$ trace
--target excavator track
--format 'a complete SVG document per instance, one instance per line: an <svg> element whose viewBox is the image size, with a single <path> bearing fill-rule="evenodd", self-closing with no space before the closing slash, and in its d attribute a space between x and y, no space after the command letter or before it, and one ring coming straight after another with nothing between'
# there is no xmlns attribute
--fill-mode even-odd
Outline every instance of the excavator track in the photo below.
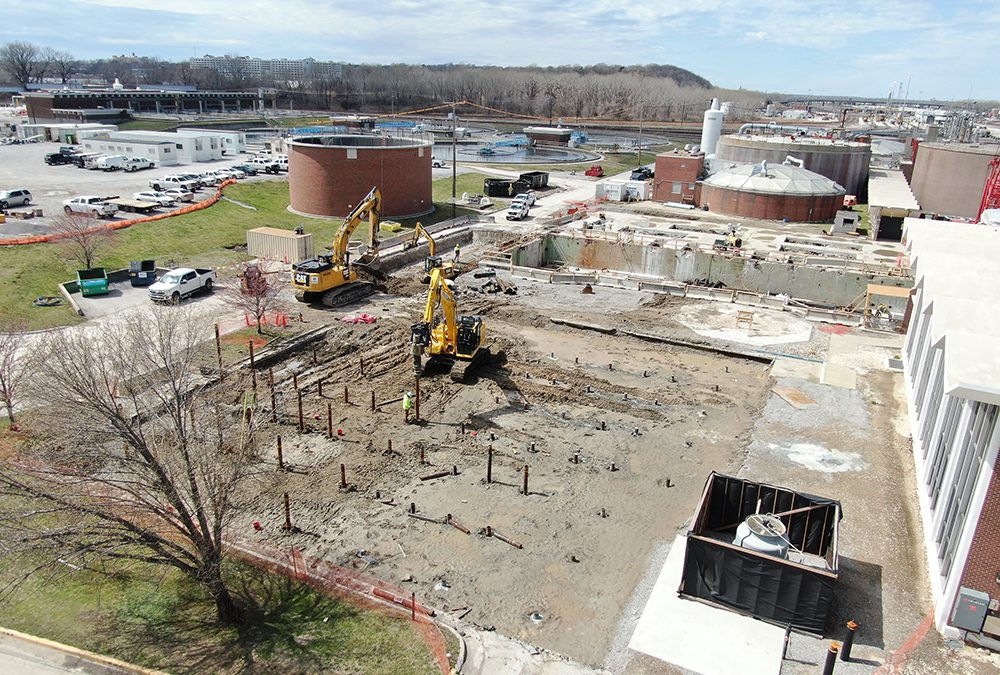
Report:
<svg viewBox="0 0 1000 675"><path fill-rule="evenodd" d="M353 282L326 292L322 296L321 303L326 307L333 308L352 303L372 295L376 289L374 284L366 282Z"/></svg>
<svg viewBox="0 0 1000 675"><path fill-rule="evenodd" d="M467 375L475 372L478 368L490 355L490 351L488 347L484 347L479 349L473 358L468 360L456 359L451 369L450 374L452 381L460 383L465 383Z"/></svg>

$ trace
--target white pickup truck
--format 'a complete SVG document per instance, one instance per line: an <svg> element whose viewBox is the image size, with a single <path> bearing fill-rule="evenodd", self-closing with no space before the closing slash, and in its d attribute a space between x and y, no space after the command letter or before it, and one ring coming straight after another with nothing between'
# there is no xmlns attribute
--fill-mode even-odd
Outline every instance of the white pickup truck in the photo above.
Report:
<svg viewBox="0 0 1000 675"><path fill-rule="evenodd" d="M88 215L95 217L110 218L114 216L118 210L118 206L108 202L102 197L85 195L76 197L63 201L64 210L67 214L78 213Z"/></svg>
<svg viewBox="0 0 1000 675"><path fill-rule="evenodd" d="M201 185L195 180L189 180L177 175L171 175L161 178L149 179L148 184L154 191L161 191L168 188L179 188L191 191L197 190Z"/></svg>
<svg viewBox="0 0 1000 675"><path fill-rule="evenodd" d="M211 292L214 285L215 271L211 269L189 268L176 268L166 273L149 287L149 297L154 302L160 302L178 304L184 299L200 291Z"/></svg>

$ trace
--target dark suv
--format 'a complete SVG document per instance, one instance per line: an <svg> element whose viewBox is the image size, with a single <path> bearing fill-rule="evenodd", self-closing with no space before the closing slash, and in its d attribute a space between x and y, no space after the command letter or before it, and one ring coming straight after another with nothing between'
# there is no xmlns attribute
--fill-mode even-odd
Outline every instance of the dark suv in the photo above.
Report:
<svg viewBox="0 0 1000 675"><path fill-rule="evenodd" d="M641 181L648 180L654 177L654 173L653 170L647 167L639 167L631 171L630 180L637 181Z"/></svg>
<svg viewBox="0 0 1000 675"><path fill-rule="evenodd" d="M46 155L44 159L45 163L49 165L61 165L73 163L74 155L61 152L56 153L51 153Z"/></svg>

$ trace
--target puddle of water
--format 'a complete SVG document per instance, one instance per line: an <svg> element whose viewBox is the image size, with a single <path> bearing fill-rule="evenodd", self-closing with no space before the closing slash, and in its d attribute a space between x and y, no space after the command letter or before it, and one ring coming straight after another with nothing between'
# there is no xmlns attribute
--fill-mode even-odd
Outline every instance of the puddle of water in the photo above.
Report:
<svg viewBox="0 0 1000 675"><path fill-rule="evenodd" d="M829 449L821 445L809 443L793 443L788 445L768 444L771 450L785 455L794 462L812 470L824 473L839 473L862 470L867 466L858 453Z"/></svg>

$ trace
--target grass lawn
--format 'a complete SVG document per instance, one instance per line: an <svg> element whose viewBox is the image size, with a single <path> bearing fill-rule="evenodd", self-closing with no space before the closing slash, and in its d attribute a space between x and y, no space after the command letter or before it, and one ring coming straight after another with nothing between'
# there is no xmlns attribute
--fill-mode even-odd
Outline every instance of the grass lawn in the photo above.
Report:
<svg viewBox="0 0 1000 675"><path fill-rule="evenodd" d="M0 625L117 658L142 666L173 672L309 672L438 673L427 645L406 617L385 616L326 596L305 585L243 564L231 564L227 575L233 592L250 611L249 624L239 629L215 624L213 603L192 583L171 568L136 564L124 570L95 565L78 571L67 567L48 577L32 577L0 602ZM11 573L9 561L0 572Z"/></svg>
<svg viewBox="0 0 1000 675"><path fill-rule="evenodd" d="M183 122L176 120L146 119L136 119L119 122L117 126L120 131L149 130L153 131L172 130Z"/></svg>
<svg viewBox="0 0 1000 675"><path fill-rule="evenodd" d="M98 256L98 264L110 269L126 268L131 260L153 258L161 265L220 266L239 261L246 242L246 230L262 226L290 228L301 225L316 237L317 251L329 246L342 221L301 217L287 211L289 184L285 181L264 181L230 186L226 191L227 196L255 207L256 212L224 200L202 211L148 223L143 223L115 232ZM41 308L32 306L32 300L41 295L58 295L57 284L75 278L77 265L66 257L64 249L55 243L0 248L0 315L23 319L31 330L76 323L81 320L68 306ZM434 194L437 210L423 218L401 221L411 228L417 220L429 225L451 217L451 206L440 202L451 196L451 177L434 181ZM474 175L463 182L463 175L459 177L459 195L464 191L482 192L482 176ZM474 212L459 207L456 212L459 216ZM363 237L365 225L356 230L355 238Z"/></svg>

